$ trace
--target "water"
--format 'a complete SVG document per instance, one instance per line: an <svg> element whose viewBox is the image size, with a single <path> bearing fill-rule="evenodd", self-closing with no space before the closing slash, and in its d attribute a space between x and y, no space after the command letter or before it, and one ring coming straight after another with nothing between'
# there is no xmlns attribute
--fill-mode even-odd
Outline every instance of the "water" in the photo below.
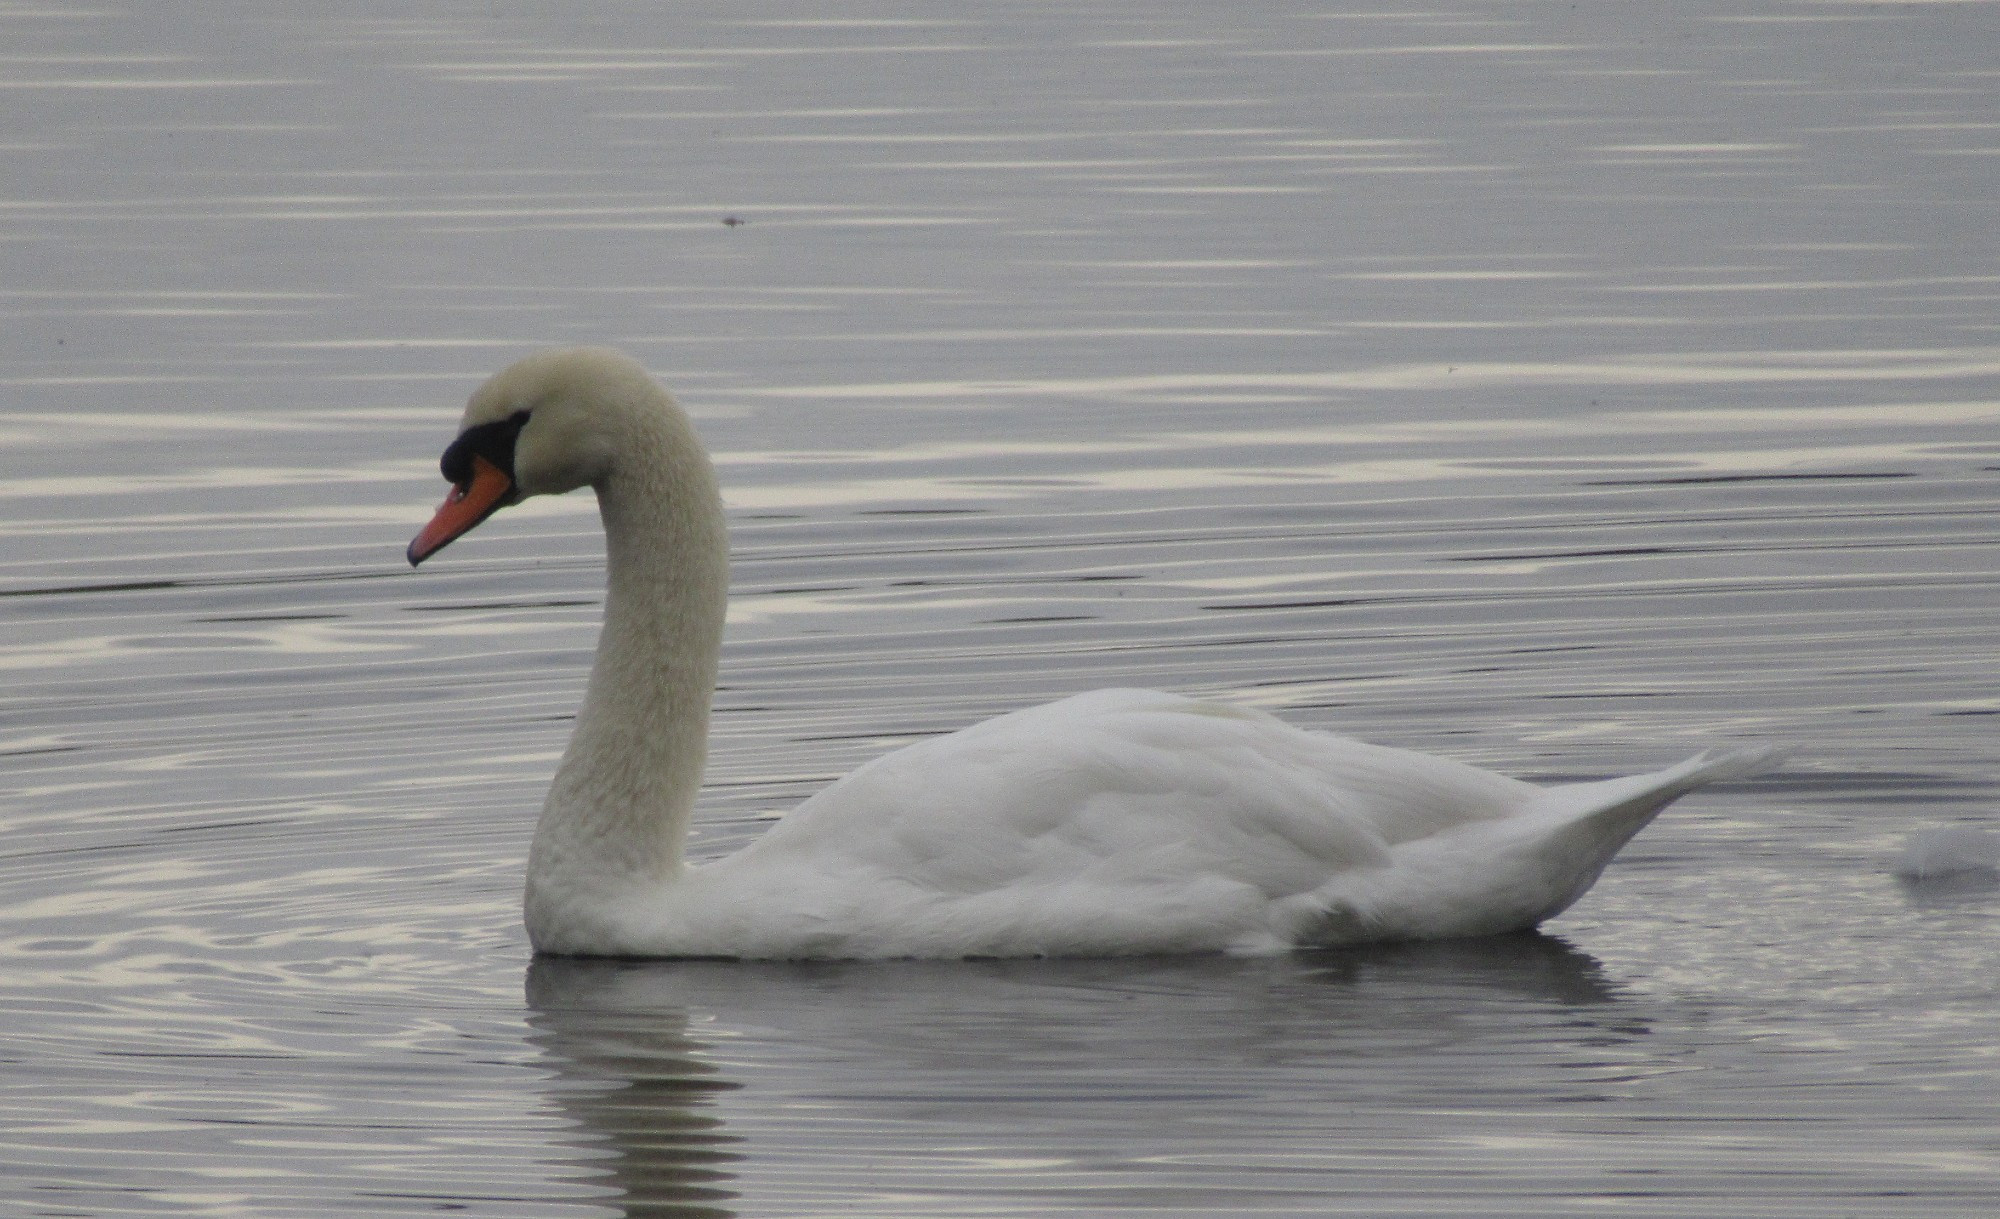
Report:
<svg viewBox="0 0 2000 1219"><path fill-rule="evenodd" d="M368 4L0 6L0 667L0 1201L20 1215L1070 1213L1968 1215L2000 1203L1999 889L1985 872L1919 885L1892 875L1910 834L1993 825L2000 277L1993 4L1494 4L1302 14L1259 4L729 6ZM531 504L411 573L400 550L442 492L433 464L472 385L515 354L562 340L624 345L681 392L717 453L732 510L736 586L698 854L726 851L825 780L887 747L1025 703L1114 682L1202 692L1541 780L1601 776L1666 762L1714 740L1797 742L1783 774L1694 796L1648 832L1546 937L1281 959L780 966L530 964L516 912L522 853L595 637L602 549L587 501Z"/></svg>

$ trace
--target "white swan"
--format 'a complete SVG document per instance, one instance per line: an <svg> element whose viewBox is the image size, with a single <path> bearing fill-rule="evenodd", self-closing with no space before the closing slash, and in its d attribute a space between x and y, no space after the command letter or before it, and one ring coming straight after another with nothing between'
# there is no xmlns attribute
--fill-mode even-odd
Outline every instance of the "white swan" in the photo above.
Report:
<svg viewBox="0 0 2000 1219"><path fill-rule="evenodd" d="M1671 800L1703 784L1761 769L1768 750L1703 756L1651 775L1544 789L1457 763L1293 728L1257 711L1142 690L1104 690L1017 712L885 755L816 794L735 855L692 867L682 851L700 780L727 595L726 525L712 470L687 416L636 362L610 349L569 349L528 357L477 389L441 465L454 490L407 552L415 565L498 509L529 496L594 488L609 543L605 620L585 699L532 840L525 896L525 925L539 952L649 957L819 958L1074 955L1221 951L1245 954L1373 940L1475 936L1529 928L1565 909L1589 887L1615 852Z"/></svg>

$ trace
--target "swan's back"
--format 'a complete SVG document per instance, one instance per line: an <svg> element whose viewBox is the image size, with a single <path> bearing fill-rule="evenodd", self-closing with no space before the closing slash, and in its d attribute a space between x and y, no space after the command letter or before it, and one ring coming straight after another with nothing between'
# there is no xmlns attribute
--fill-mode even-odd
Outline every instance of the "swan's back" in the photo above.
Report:
<svg viewBox="0 0 2000 1219"><path fill-rule="evenodd" d="M1383 862L1390 847L1466 821L1500 816L1536 791L1532 786L1453 762L1296 729L1262 712L1146 690L1099 690L1006 715L884 755L811 797L750 849L751 856L800 851L908 872L931 859L963 871L967 891L1049 874L1050 865L1100 875L1144 877L1148 852L1177 852L1181 860L1275 893L1292 892L1313 865L1363 866ZM927 883L947 883L942 874L926 873Z"/></svg>

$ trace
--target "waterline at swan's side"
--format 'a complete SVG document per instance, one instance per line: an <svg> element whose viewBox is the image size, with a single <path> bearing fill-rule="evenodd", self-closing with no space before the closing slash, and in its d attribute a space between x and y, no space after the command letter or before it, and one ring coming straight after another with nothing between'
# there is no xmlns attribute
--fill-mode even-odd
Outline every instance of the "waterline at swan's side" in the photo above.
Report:
<svg viewBox="0 0 2000 1219"><path fill-rule="evenodd" d="M635 361L606 348L550 351L513 364L476 390L441 465L454 490L408 551L416 564L502 508L530 496L593 487L607 533L608 583L603 632L574 733L552 784L530 851L524 915L535 948L553 953L655 957L932 957L1282 951L1297 946L1493 934L1532 927L1574 903L1624 843L1671 801L1700 785L1764 769L1769 750L1707 755L1649 775L1546 789L1447 760L1293 728L1264 713L1149 691L1101 690L994 719L881 757L812 797L737 854L690 866L682 852L700 781L727 597L727 532L713 471L687 416Z"/></svg>

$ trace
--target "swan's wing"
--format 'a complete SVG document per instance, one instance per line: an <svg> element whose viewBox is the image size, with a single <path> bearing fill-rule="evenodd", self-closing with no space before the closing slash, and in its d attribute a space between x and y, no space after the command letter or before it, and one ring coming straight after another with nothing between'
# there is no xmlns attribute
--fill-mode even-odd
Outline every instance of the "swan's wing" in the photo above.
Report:
<svg viewBox="0 0 2000 1219"><path fill-rule="evenodd" d="M1652 775L1548 790L1449 761L1294 729L1262 713L1147 692L1106 690L1003 717L881 757L807 801L744 851L693 871L661 914L681 950L776 956L939 956L1279 950L1302 943L1487 934L1530 926L1574 901L1614 851L1658 809L1696 785L1754 769L1755 755L1699 759Z"/></svg>
<svg viewBox="0 0 2000 1219"><path fill-rule="evenodd" d="M1113 690L1084 695L1009 715L883 756L805 802L731 863L781 869L787 861L856 869L889 884L967 896L1018 886L1089 888L1101 891L1230 885L1261 901L1314 890L1340 871L1386 864L1392 847L1471 821L1502 816L1536 794L1532 786L1448 761L1299 730L1260 712L1144 691Z"/></svg>

